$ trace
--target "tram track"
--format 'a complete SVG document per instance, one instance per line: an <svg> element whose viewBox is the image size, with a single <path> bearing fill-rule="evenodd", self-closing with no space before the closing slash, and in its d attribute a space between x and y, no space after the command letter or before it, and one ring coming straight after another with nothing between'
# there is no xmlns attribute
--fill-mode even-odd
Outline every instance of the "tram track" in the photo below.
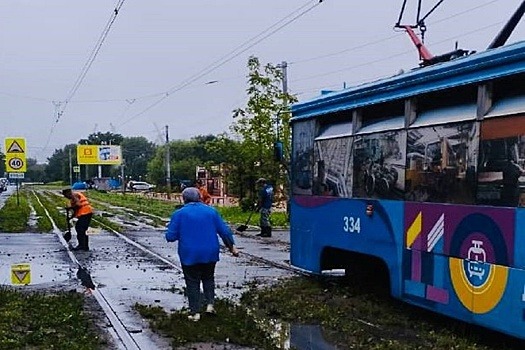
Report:
<svg viewBox="0 0 525 350"><path fill-rule="evenodd" d="M96 288L92 293L113 328L113 332L110 332L119 348L129 350L139 350L141 349L137 342L133 338L130 332L126 328L123 322L115 311L111 304L100 289ZM60 242L66 249L68 255L72 263L78 266L81 264L75 255L69 248L68 244L63 237L63 232L59 229L50 213L46 207L41 201L39 197L35 195L36 200L43 209L51 223L53 227L53 233L58 237Z"/></svg>
<svg viewBox="0 0 525 350"><path fill-rule="evenodd" d="M124 277L114 276L120 281L115 285L109 283L113 278L110 271L102 272L106 269L105 264L114 262L121 265L120 269L115 271L118 275L125 264L136 266L130 268L131 284L140 283L142 270L146 271L150 274L156 274L155 270L166 270L167 275L173 270L179 277L175 278L175 289L182 288L182 269L176 257L170 258L171 253L175 254L172 247L166 246L163 233L160 233L158 225L154 231L150 228L140 229L133 229L125 233L119 232L105 223L106 219L114 222L119 221L118 217L105 217L103 221L94 216L93 221L107 233L99 237L94 236L95 249L87 254L74 252L70 249L68 244L62 237L63 232L55 223L58 217L55 212L54 218L49 211L61 212L54 194L49 192L42 194L50 199L46 205L50 206L49 210L37 197L38 204L44 208L46 215L52 223L54 233L66 249L69 259L74 265L79 264L79 260L90 266L93 279L97 287L93 292L93 296L103 312L110 325L108 329L119 349L148 349L143 338L137 332L142 333L142 328L129 318L131 304L124 305L120 300L119 291L135 288L128 285ZM261 248L261 255L241 248L240 257L245 261L229 260L240 269L244 269L252 273L244 274L245 279L253 278L257 280L275 275L305 274L282 261L273 261L264 257L265 244L274 244L282 248L284 243L277 241L258 244L259 239L239 234L239 238L250 241L252 245ZM125 209L103 202L109 207L127 212ZM240 278L232 285L241 285ZM135 212L137 222L141 221ZM107 241L111 235L116 238ZM276 273L277 269L286 273ZM97 241L103 245L96 246ZM225 286L233 284L220 283ZM148 213L139 213L143 215L148 216ZM225 257L226 261L233 258ZM122 244L115 243L120 240ZM173 295L173 291L167 294Z"/></svg>

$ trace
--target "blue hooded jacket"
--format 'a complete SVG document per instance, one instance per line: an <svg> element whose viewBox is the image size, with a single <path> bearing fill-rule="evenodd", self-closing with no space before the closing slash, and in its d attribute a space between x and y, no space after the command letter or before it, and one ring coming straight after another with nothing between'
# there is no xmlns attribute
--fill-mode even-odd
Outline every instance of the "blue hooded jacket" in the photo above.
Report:
<svg viewBox="0 0 525 350"><path fill-rule="evenodd" d="M178 254L183 265L193 265L201 263L209 263L219 261L219 254L220 248L218 234L226 246L232 246L234 243L233 235L230 228L226 224L216 209L200 202L189 202L172 214L170 222L167 227L166 238L168 242L178 241Z"/></svg>

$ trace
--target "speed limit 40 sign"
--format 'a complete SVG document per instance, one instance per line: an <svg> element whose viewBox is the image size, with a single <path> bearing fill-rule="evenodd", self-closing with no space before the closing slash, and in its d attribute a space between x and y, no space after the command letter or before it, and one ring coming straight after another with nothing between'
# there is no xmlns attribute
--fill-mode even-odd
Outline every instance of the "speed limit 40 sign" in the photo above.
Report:
<svg viewBox="0 0 525 350"><path fill-rule="evenodd" d="M5 150L6 172L26 172L26 143L24 138L5 138Z"/></svg>
<svg viewBox="0 0 525 350"><path fill-rule="evenodd" d="M20 171L24 168L25 164L24 160L20 158L14 157L12 158L10 158L8 162L9 163L9 167L15 171ZM9 172L11 171L9 170L8 170Z"/></svg>

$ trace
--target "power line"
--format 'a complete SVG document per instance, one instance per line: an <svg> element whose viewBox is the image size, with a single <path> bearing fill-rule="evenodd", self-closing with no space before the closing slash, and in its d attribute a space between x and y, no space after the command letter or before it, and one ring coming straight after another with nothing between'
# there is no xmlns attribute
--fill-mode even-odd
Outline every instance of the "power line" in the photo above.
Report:
<svg viewBox="0 0 525 350"><path fill-rule="evenodd" d="M289 62L289 65L300 64L335 56L358 50L366 47L371 46L385 42L396 38L404 34L399 33L373 41L361 44L353 47L330 53L325 54L303 59L293 61ZM502 0L492 0L457 13L442 19L430 23L430 25L436 24L450 20L454 18L476 10L500 1Z"/></svg>
<svg viewBox="0 0 525 350"><path fill-rule="evenodd" d="M81 70L80 74L73 85L63 103L62 109L58 112L56 122L54 123L58 123L62 115L63 115L68 104L80 87L88 72L97 56L119 12L125 1L126 0L119 0L113 11L95 46Z"/></svg>
<svg viewBox="0 0 525 350"><path fill-rule="evenodd" d="M267 38L298 19L318 6L324 0L315 0L316 3L307 8L305 8L313 2L310 0L302 6L286 16L263 31L235 48L229 53L220 58L204 68L199 72L184 81L178 85L173 87L165 92L162 97L138 113L129 118L121 124L125 124L134 119L144 114L167 99L170 95L183 89L187 86L222 66ZM291 20L287 18L292 17Z"/></svg>
<svg viewBox="0 0 525 350"><path fill-rule="evenodd" d="M366 66L388 60L411 53L413 53L413 50L401 52L379 59L373 61L369 61L356 65L350 66L340 69L327 72L306 77L294 80L293 82L303 81L325 76L350 70ZM453 36L430 44L436 45L447 42L451 40L456 38L470 35L490 28L499 25L505 21L499 21L468 32L462 34L458 36Z"/></svg>
<svg viewBox="0 0 525 350"><path fill-rule="evenodd" d="M45 145L42 151L46 150L49 143L54 132L54 130L60 119L63 115L68 104L78 90L87 74L103 44L119 12L125 1L126 0L118 0L118 1L109 19L89 57L82 68L80 75L77 78L74 84L70 90L65 100L61 102L54 103L55 107L55 122L53 123Z"/></svg>

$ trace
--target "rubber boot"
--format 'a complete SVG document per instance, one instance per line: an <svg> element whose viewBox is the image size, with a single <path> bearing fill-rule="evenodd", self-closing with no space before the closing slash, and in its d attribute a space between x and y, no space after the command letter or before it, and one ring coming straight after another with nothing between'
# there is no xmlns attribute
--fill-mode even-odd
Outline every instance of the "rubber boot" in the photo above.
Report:
<svg viewBox="0 0 525 350"><path fill-rule="evenodd" d="M89 249L89 236L85 235L84 236L84 243L82 248L84 249L82 250L88 251Z"/></svg>
<svg viewBox="0 0 525 350"><path fill-rule="evenodd" d="M265 237L271 237L271 232L272 228L268 226L263 226L265 227L261 227L261 233L256 236Z"/></svg>

